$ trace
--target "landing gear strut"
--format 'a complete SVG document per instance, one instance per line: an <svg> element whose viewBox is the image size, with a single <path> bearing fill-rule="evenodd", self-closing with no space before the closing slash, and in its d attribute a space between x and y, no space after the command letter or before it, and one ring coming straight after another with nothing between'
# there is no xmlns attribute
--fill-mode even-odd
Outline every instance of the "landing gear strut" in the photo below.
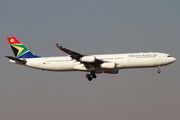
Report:
<svg viewBox="0 0 180 120"><path fill-rule="evenodd" d="M86 79L87 77L89 81L92 81L93 78L97 78L97 74L96 76L95 72L91 71L90 73L86 74Z"/></svg>
<svg viewBox="0 0 180 120"><path fill-rule="evenodd" d="M158 68L157 74L158 72L160 75L161 71L160 69L161 69L160 65Z"/></svg>

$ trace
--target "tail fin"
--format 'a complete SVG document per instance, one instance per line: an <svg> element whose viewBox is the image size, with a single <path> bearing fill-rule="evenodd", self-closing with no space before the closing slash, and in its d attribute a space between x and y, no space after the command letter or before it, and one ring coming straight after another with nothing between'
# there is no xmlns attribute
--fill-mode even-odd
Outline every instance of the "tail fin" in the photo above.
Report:
<svg viewBox="0 0 180 120"><path fill-rule="evenodd" d="M14 53L16 58L35 58L40 57L33 54L19 41L17 41L19 40L15 38L17 37L7 37L7 39Z"/></svg>

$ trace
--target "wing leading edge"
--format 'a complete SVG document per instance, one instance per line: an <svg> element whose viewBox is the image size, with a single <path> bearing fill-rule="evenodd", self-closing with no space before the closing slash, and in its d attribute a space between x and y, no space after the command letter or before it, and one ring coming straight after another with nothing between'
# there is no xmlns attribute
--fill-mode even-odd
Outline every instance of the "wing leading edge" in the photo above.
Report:
<svg viewBox="0 0 180 120"><path fill-rule="evenodd" d="M80 58L84 56L83 54L78 53L71 50L67 49L64 47L60 45L58 44L60 43L56 43L56 45L59 49L68 54L69 54L71 58L77 60L78 62Z"/></svg>
<svg viewBox="0 0 180 120"><path fill-rule="evenodd" d="M95 67L99 67L100 65L101 64L105 62L107 62L96 58L95 57L95 56L86 55L75 52L71 50L67 49L64 47L60 45L58 44L60 43L56 43L56 46L61 50L66 53L70 55L71 58L76 60L82 63L86 66L88 65L86 64L94 65ZM88 61L84 60L87 58L87 59L90 58L88 59L93 59L94 57L94 60Z"/></svg>

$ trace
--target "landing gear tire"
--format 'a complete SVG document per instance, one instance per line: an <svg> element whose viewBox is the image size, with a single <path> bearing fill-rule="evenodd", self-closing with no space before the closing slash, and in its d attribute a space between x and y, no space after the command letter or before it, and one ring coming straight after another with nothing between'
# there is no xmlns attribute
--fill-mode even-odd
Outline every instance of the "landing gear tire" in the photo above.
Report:
<svg viewBox="0 0 180 120"><path fill-rule="evenodd" d="M156 72L160 74L161 72L161 70L159 70Z"/></svg>
<svg viewBox="0 0 180 120"><path fill-rule="evenodd" d="M90 74L86 74L86 78L90 78L91 75Z"/></svg>
<svg viewBox="0 0 180 120"><path fill-rule="evenodd" d="M92 81L93 78L97 78L97 75L95 75L95 72L91 71L90 73L86 74L86 78L90 81Z"/></svg>
<svg viewBox="0 0 180 120"><path fill-rule="evenodd" d="M95 72L91 71L92 78L97 78L97 75L96 77Z"/></svg>
<svg viewBox="0 0 180 120"><path fill-rule="evenodd" d="M97 74L96 76L95 74L91 77L96 78L97 78Z"/></svg>
<svg viewBox="0 0 180 120"><path fill-rule="evenodd" d="M159 66L158 69L157 73L160 74L161 72L160 68L161 70L161 66Z"/></svg>
<svg viewBox="0 0 180 120"><path fill-rule="evenodd" d="M90 81L92 81L92 78L90 77L87 79Z"/></svg>

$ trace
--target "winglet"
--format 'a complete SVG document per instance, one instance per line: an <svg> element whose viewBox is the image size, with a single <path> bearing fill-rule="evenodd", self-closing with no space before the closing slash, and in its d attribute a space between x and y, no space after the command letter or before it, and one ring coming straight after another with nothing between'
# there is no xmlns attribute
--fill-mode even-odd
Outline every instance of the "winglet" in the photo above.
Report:
<svg viewBox="0 0 180 120"><path fill-rule="evenodd" d="M56 46L59 48L64 48L60 45L59 44L59 43L56 43Z"/></svg>

